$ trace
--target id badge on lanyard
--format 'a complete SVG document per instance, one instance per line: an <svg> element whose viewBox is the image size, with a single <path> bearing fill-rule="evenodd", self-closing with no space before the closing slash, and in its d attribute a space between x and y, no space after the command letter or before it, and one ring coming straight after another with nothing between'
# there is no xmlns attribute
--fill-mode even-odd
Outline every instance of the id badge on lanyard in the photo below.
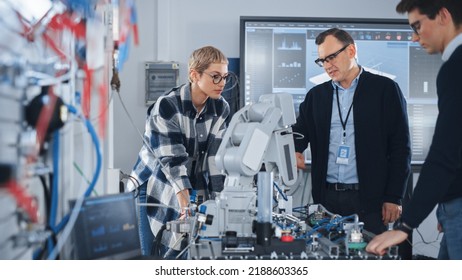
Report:
<svg viewBox="0 0 462 280"><path fill-rule="evenodd" d="M346 145L341 145L338 147L336 163L338 164L347 165L348 163L350 151L350 147Z"/></svg>
<svg viewBox="0 0 462 280"><path fill-rule="evenodd" d="M353 103L351 103L350 107L347 114L345 121L343 121L342 114L341 114L339 98L338 93L338 87L336 87L336 92L338 111L343 130L342 137L342 141L338 148L337 155L336 163L338 164L347 165L349 160L350 150L350 146L346 145L346 127L348 119L352 109Z"/></svg>

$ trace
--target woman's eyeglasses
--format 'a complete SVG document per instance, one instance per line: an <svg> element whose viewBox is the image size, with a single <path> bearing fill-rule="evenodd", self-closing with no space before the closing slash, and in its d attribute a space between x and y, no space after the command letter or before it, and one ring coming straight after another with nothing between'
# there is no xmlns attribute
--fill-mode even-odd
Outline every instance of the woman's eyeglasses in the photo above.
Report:
<svg viewBox="0 0 462 280"><path fill-rule="evenodd" d="M222 76L219 74L213 74L205 72L203 72L211 77L214 84L218 84L223 80L226 84L227 79L229 76L229 74L227 73Z"/></svg>

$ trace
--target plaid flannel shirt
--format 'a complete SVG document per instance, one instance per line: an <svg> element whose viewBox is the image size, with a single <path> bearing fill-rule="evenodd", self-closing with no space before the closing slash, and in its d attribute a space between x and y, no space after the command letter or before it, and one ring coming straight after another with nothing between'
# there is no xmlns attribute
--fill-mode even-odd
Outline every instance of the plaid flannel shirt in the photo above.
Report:
<svg viewBox="0 0 462 280"><path fill-rule="evenodd" d="M208 99L204 108L199 114L193 106L189 84L185 84L160 97L148 110L144 137L146 142L149 143L154 154L143 144L131 175L142 185L148 180L147 191L147 203L158 203L179 208L179 204L175 194L184 189L193 189L200 190L206 193L218 192L223 189L224 175L216 168L215 157L226 128L226 121L230 111L228 103L221 97L217 99ZM155 207L148 207L147 211L151 229L155 236L166 221L176 220L179 216L179 212L171 208ZM163 235L162 243L179 251L180 247L177 241L180 235L165 231ZM190 176L199 177L203 175L205 184L192 185ZM192 155L197 155L196 168L189 171L190 163ZM136 188L129 180L128 189L132 190Z"/></svg>

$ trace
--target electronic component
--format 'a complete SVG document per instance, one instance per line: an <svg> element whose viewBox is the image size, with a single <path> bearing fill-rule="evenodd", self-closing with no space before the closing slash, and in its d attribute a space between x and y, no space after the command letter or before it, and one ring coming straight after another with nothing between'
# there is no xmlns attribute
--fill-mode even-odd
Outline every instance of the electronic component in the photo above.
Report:
<svg viewBox="0 0 462 280"><path fill-rule="evenodd" d="M272 206L275 193L284 197L284 186L291 186L297 183L297 172L292 131L290 126L296 121L290 94L266 94L261 96L259 103L248 105L234 114L216 155L217 166L226 174L226 178L223 191L213 200L207 200L199 207L206 207L194 216L182 220L169 222L166 229L189 236L188 252L188 257L192 259L377 259L382 257L367 253L364 248L374 235L364 230L364 225L356 214L344 217L328 211L321 205L308 205L295 210L300 216L295 216L289 211L280 211ZM385 258L398 259L397 250L391 250ZM213 215L213 222L205 224L205 216Z"/></svg>
<svg viewBox="0 0 462 280"><path fill-rule="evenodd" d="M71 258L76 259L125 259L137 257L141 255L139 237L135 207L135 200L132 193L122 193L89 198L85 199L75 225L73 229L74 251Z"/></svg>
<svg viewBox="0 0 462 280"><path fill-rule="evenodd" d="M179 82L179 62L145 62L145 80L146 90L145 101L147 105L154 103L158 98L167 91L177 86Z"/></svg>

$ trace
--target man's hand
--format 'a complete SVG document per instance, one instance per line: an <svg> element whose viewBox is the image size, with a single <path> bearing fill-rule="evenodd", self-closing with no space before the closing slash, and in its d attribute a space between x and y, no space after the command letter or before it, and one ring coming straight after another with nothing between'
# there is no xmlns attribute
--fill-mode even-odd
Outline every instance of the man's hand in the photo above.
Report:
<svg viewBox="0 0 462 280"><path fill-rule="evenodd" d="M401 205L396 204L387 202L384 202L382 208L382 219L384 224L387 225L390 223L394 222L400 217L402 212L402 208Z"/></svg>
<svg viewBox="0 0 462 280"><path fill-rule="evenodd" d="M390 230L392 231L387 231L381 234L374 237L368 244L365 251L378 255L382 255L386 253L388 248L392 246L396 245L404 241L409 236L405 232L398 230Z"/></svg>
<svg viewBox="0 0 462 280"><path fill-rule="evenodd" d="M306 168L304 155L302 153L296 152L296 156L297 168L305 170Z"/></svg>

